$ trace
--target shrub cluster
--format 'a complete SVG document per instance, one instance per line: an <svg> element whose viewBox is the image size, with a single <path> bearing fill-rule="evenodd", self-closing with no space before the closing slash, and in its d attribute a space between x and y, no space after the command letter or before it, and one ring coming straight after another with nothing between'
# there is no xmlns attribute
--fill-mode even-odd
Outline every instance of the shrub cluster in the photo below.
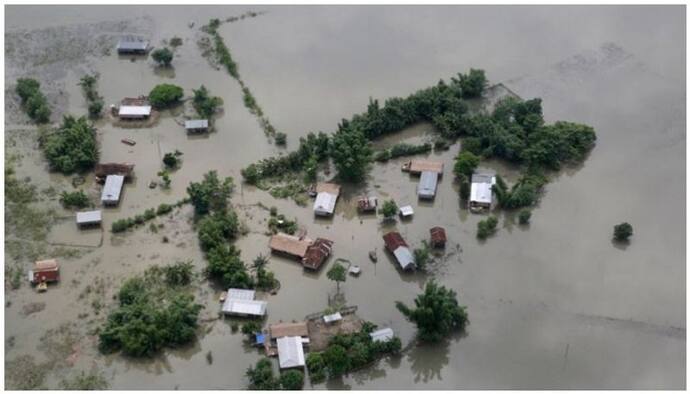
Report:
<svg viewBox="0 0 690 394"><path fill-rule="evenodd" d="M65 208L75 207L76 208L84 208L90 205L89 197L81 190L77 191L71 192L63 191L60 196L60 201Z"/></svg>
<svg viewBox="0 0 690 394"><path fill-rule="evenodd" d="M376 325L366 321L359 333L347 334L337 334L331 339L327 348L321 352L310 352L306 359L306 363L312 382L317 382L326 378L333 378L362 367L388 354L397 354L401 349L401 340L397 337L385 342L373 341L369 334L376 329Z"/></svg>
<svg viewBox="0 0 690 394"><path fill-rule="evenodd" d="M15 89L16 93L20 96L23 107L29 117L38 123L48 123L51 114L51 110L48 106L47 100L43 93L40 90L40 83L34 79L28 78L21 78L17 80L17 84Z"/></svg>
<svg viewBox="0 0 690 394"><path fill-rule="evenodd" d="M268 227L271 233L275 234L279 232L290 234L294 234L298 230L297 220L292 221L287 219L283 214L277 214L275 215L272 214L268 222Z"/></svg>
<svg viewBox="0 0 690 394"><path fill-rule="evenodd" d="M540 190L546 182L546 178L538 173L534 172L523 175L509 190L504 180L500 176L496 175L496 184L493 189L497 197L498 202L501 207L508 209L513 209L532 206L537 202Z"/></svg>
<svg viewBox="0 0 690 394"><path fill-rule="evenodd" d="M65 174L69 174L78 171L83 171L91 169L98 161L99 154L96 136L96 129L83 117L76 119L72 115L68 115L63 118L63 123L55 132L44 135L41 139L41 143L45 154L51 168Z"/></svg>
<svg viewBox="0 0 690 394"><path fill-rule="evenodd" d="M494 216L489 216L487 219L479 221L477 225L477 237L481 239L485 239L489 236L495 233L498 222L498 219Z"/></svg>
<svg viewBox="0 0 690 394"><path fill-rule="evenodd" d="M153 60L157 62L160 66L164 66L166 67L170 66L174 56L172 51L169 48L165 47L163 48L157 49L152 52L152 56ZM180 42L181 44L181 39ZM172 41L171 44L172 46Z"/></svg>
<svg viewBox="0 0 690 394"><path fill-rule="evenodd" d="M207 88L203 85L197 90L193 90L193 104L194 108L200 117L210 120L217 110L217 108L223 105L223 101L221 97L210 96Z"/></svg>
<svg viewBox="0 0 690 394"><path fill-rule="evenodd" d="M87 74L81 78L79 84L82 88L82 90L87 102L89 116L93 119L100 118L104 107L104 100L98 93L96 89L97 79L98 81L98 75L89 75Z"/></svg>
<svg viewBox="0 0 690 394"><path fill-rule="evenodd" d="M166 347L173 348L186 344L194 340L198 316L202 306L194 302L194 298L186 287L191 282L191 263L178 263L164 268L154 266L146 270L144 274L127 280L122 286L118 294L119 306L109 316L99 335L99 350L104 353L110 353L120 350L127 355L135 357L151 356Z"/></svg>
<svg viewBox="0 0 690 394"><path fill-rule="evenodd" d="M274 375L271 359L263 358L258 361L254 367L249 367L246 373L249 383L249 390L302 390L304 383L304 376L302 372L297 370L289 370L282 372L277 379Z"/></svg>
<svg viewBox="0 0 690 394"><path fill-rule="evenodd" d="M403 143L399 143L388 149L381 150L376 152L373 159L379 162L384 162L391 159L404 156L408 156L417 154L424 153L431 151L432 147L431 143L426 143L419 145L414 145Z"/></svg>
<svg viewBox="0 0 690 394"><path fill-rule="evenodd" d="M131 218L120 219L113 222L111 228L112 233L118 233L123 232L133 227L142 225L158 216L161 216L170 213L174 208L178 207L190 201L187 199L183 199L171 205L163 203L156 208L152 208L145 210L143 214L138 214Z"/></svg>

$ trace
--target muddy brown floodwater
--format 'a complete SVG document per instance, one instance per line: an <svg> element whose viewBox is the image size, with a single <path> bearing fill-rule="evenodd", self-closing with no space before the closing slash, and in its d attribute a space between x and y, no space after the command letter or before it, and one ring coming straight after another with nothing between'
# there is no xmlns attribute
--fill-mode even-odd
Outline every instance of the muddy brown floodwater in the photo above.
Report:
<svg viewBox="0 0 690 394"><path fill-rule="evenodd" d="M6 151L24 154L16 171L43 188L70 189L70 179L49 172L36 143L36 131L18 110L12 90L17 77L34 76L44 84L57 121L62 113L85 114L86 105L76 82L85 71L100 73L98 89L108 105L125 96L145 94L158 83L169 82L183 86L187 93L203 84L224 100L224 113L216 122L217 131L203 138L187 136L171 114L165 112L155 128L122 130L105 121L97 123L103 161L135 162L136 181L126 185L121 206L105 210L102 245L97 234L81 234L64 225L54 225L47 241L79 245L80 255L62 258L62 283L39 295L26 285L5 292L6 361L28 354L39 363L52 358L41 339L52 328L78 333L68 363L57 362L44 385L55 388L62 377L79 370L100 369L115 389L225 389L246 387L244 371L262 355L243 344L241 333L231 333L229 321L204 322L197 343L145 362L98 354L92 332L106 313L94 314L94 296L110 308L120 282L152 265L192 258L199 270L205 265L192 227L190 206L156 222L166 224L157 234L144 227L115 237L108 231L113 221L183 197L187 185L212 168L235 178L238 186L232 200L251 231L237 242L246 261L267 253L266 212L255 205L275 206L314 235L335 240L335 255L361 265L363 274L342 284L348 305L358 305L360 317L394 329L406 345L416 332L394 307L395 300L410 302L430 277L456 290L472 321L466 335L451 337L439 345L414 347L399 358L382 360L372 367L315 388L390 389L551 389L628 388L681 389L686 386L685 223L685 10L683 6L531 7L445 7L267 6L256 7L176 6L7 6L6 11L6 137L22 141ZM240 169L255 160L284 151L268 143L255 118L243 106L240 87L225 71L213 69L199 53L199 27L213 17L237 16L251 9L265 14L221 26L220 31L239 66L240 73L275 128L288 134L288 150L297 147L299 137L311 131L333 131L339 120L365 110L368 99L405 95L472 67L485 69L492 82L501 82L524 98L542 97L546 121L567 120L590 124L597 130L598 143L583 165L554 175L527 229L515 225L512 216L501 214L498 234L481 243L474 236L479 217L461 209L450 169L459 145L433 157L445 161L446 169L434 203L418 203L415 193L417 180L399 171L400 160L374 165L365 187L346 187L332 220L315 219L310 209L241 184ZM278 294L269 297L268 322L287 321L324 309L336 286L324 277L328 267L312 275L290 260L272 256L269 265L283 285ZM447 228L450 248L430 274L402 274L382 252L382 233L397 228L410 243L418 245L436 224ZM173 71L157 72L150 59L129 60L114 54L115 37L127 33L143 34L156 46L176 35L185 41L176 51ZM384 226L377 217L356 215L353 198L364 189L415 207L414 219ZM176 149L184 152L182 168L173 173L170 191L146 187L159 169L162 154ZM612 225L625 220L633 224L636 234L624 249L611 244ZM423 124L375 143L385 145L410 138L420 141L431 137L431 127ZM216 315L216 290L201 282L198 290L206 318ZM367 251L379 248L379 264L368 262ZM25 307L42 301L46 307L27 315ZM89 177L85 188L97 197L99 188ZM123 137L138 141L132 148L119 142ZM484 164L509 173L511 169L492 162ZM54 199L48 202L66 216ZM213 364L205 359L212 350Z"/></svg>

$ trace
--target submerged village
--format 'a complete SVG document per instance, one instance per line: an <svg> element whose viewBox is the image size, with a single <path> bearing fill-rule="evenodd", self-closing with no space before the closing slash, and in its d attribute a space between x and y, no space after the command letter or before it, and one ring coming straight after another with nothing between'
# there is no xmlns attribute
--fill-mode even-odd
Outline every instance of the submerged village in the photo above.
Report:
<svg viewBox="0 0 690 394"><path fill-rule="evenodd" d="M584 162L597 141L593 127L570 121L545 122L541 98L522 98L478 68L461 71L404 97L373 99L359 114L345 114L332 133L314 132L296 140L281 132L259 105L220 31L222 25L260 16L252 12L188 27L199 41L171 37L160 45L144 35L119 34L106 41L123 71L129 63L149 61L160 71L172 68L183 45L203 55L203 65L240 84L241 104L263 131L262 140L278 153L231 170L220 166L183 182L176 173L192 163L183 145L153 143L140 133L167 121L165 133L178 135L188 145L210 140L222 133L233 133L218 126L218 118L229 116L230 104L218 96L219 85L176 85L177 76L148 90L128 91L121 97L102 96L99 86L116 84L120 76L106 72L80 75L77 87L88 113L63 113L57 118L43 87L50 82L25 74L10 87L26 117L38 131L36 140L6 140L5 184L6 212L6 253L15 255L17 264L5 266L7 301L18 304L11 291L30 292L35 302L23 306L24 314L57 315L45 302L63 291L78 291L85 306L77 319L89 322L87 331L51 345L84 371L73 377L48 381L45 370L65 368L63 358L42 364L33 356L9 358L6 363L7 388L109 388L109 379L79 358L85 353L110 360L152 360L203 340L212 323L227 328L226 335L242 336L242 345L235 348L219 339L203 354L209 365L218 362L218 354L248 353L256 362L240 364L244 379L230 388L269 389L298 389L334 381L347 374L374 369L377 363L461 335L471 335L473 315L483 313L467 308L460 293L434 279L444 266L458 263L466 245L459 242L459 232L442 224L451 218L450 206L476 218L476 225L464 229L475 243L491 249L492 237L506 225L529 231L549 179ZM123 279L115 282L91 281L86 292L70 259L111 244L146 260L158 243L180 248L193 238L203 259L161 259L144 269L125 268ZM42 217L30 207L41 198L33 182L18 178L22 158L12 150L23 143L33 147L46 170L70 184L52 193L62 212ZM395 276L381 277L379 292L399 283L412 283L419 291L393 301L370 292L369 302L379 305L377 315L362 313L362 305L351 302L348 288L364 280L376 281L383 265ZM321 306L307 314L291 314L274 306L283 296L299 303L300 287L313 286L313 281L324 282ZM380 141L421 125L431 130L426 139L382 145ZM408 192L396 195L367 180L375 167ZM59 228L51 247L30 251L23 248L21 238L43 243L47 236L41 228ZM345 216L372 240L366 246L354 244L353 228L340 227L333 217ZM160 203L141 202L123 212L121 207L143 193L161 193ZM615 223L614 241L625 242L634 234L631 224ZM138 149L158 153L158 167L136 161ZM452 200L438 201L439 185L452 185ZM245 190L258 190L268 196L259 202L244 197ZM419 210L425 211L424 227L404 227L419 221ZM390 325L392 315L403 316L406 326ZM115 263L95 260L88 270ZM107 137L98 130L104 126L118 131ZM127 243L146 236L146 246ZM213 157L197 156L213 167ZM62 338L65 332L53 332L49 337ZM257 139L241 149L251 150ZM79 336L93 339L79 344Z"/></svg>

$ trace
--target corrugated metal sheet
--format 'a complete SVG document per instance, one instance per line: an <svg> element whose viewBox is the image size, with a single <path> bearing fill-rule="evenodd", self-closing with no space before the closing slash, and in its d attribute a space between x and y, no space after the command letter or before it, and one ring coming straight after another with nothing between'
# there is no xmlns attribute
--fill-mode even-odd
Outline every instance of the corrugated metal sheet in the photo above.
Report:
<svg viewBox="0 0 690 394"><path fill-rule="evenodd" d="M314 211L316 215L320 215L324 216L333 214L338 195L325 192L321 192L317 194L317 196L314 205Z"/></svg>
<svg viewBox="0 0 690 394"><path fill-rule="evenodd" d="M204 129L208 128L208 120L203 119L198 119L196 120L186 120L185 123L185 128L188 129Z"/></svg>
<svg viewBox="0 0 690 394"><path fill-rule="evenodd" d="M470 202L475 202L487 204L491 204L492 200L492 183L474 183L474 181L471 185L470 198Z"/></svg>
<svg viewBox="0 0 690 394"><path fill-rule="evenodd" d="M124 176L118 175L108 175L106 179L102 192L101 199L102 203L107 204L115 204L119 202L120 196L124 181Z"/></svg>
<svg viewBox="0 0 690 394"><path fill-rule="evenodd" d="M255 296L255 290L242 289L230 288L227 292L226 299L243 300L254 300Z"/></svg>
<svg viewBox="0 0 690 394"><path fill-rule="evenodd" d="M151 110L151 106L128 106L122 105L124 106L120 106L118 114L121 117L141 117L150 116Z"/></svg>
<svg viewBox="0 0 690 394"><path fill-rule="evenodd" d="M438 180L438 173L427 171L421 172L420 181L417 189L418 197L423 198L433 198L436 193L437 184Z"/></svg>
<svg viewBox="0 0 690 394"><path fill-rule="evenodd" d="M77 212L76 217L77 224L93 224L100 223L102 219L102 214L100 210L95 210L93 211Z"/></svg>
<svg viewBox="0 0 690 394"><path fill-rule="evenodd" d="M299 239L298 237L283 233L279 233L274 235L273 235L269 241L269 247L272 251L285 253L302 258L304 257L311 243L311 239Z"/></svg>
<svg viewBox="0 0 690 394"><path fill-rule="evenodd" d="M370 336L374 342L386 342L394 338L394 331L390 328L384 328L378 330L371 333L370 332Z"/></svg>
<svg viewBox="0 0 690 394"><path fill-rule="evenodd" d="M400 246L392 252L396 258L396 259L400 266L404 270L411 269L415 267L414 258L412 254L408 248Z"/></svg>
<svg viewBox="0 0 690 394"><path fill-rule="evenodd" d="M292 337L282 337L277 340L279 363L281 369L289 368L302 367L305 365L305 359L301 337L297 336Z"/></svg>
<svg viewBox="0 0 690 394"><path fill-rule="evenodd" d="M406 206L401 206L399 210L401 215L404 217L412 216L414 212L412 206L408 205Z"/></svg>
<svg viewBox="0 0 690 394"><path fill-rule="evenodd" d="M337 321L342 320L342 316L339 311L335 313L330 315L325 315L324 314L323 319L325 323L329 323Z"/></svg>
<svg viewBox="0 0 690 394"><path fill-rule="evenodd" d="M126 38L120 39L117 45L117 50L122 52L133 51L146 51L150 42L147 41L135 39L131 38Z"/></svg>
<svg viewBox="0 0 690 394"><path fill-rule="evenodd" d="M241 315L262 316L265 314L267 306L267 302L263 301L249 300L242 300L227 298L223 305L222 310L225 314L234 315Z"/></svg>

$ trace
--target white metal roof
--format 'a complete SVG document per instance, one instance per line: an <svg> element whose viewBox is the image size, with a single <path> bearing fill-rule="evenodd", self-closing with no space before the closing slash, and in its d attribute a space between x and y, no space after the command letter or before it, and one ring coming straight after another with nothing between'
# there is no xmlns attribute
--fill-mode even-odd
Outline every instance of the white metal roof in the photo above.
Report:
<svg viewBox="0 0 690 394"><path fill-rule="evenodd" d="M102 219L102 214L100 210L95 210L92 211L77 212L76 217L77 224L85 224L100 223Z"/></svg>
<svg viewBox="0 0 690 394"><path fill-rule="evenodd" d="M324 315L323 318L324 322L329 323L336 321L342 320L342 316L339 311L335 313L330 315Z"/></svg>
<svg viewBox="0 0 690 394"><path fill-rule="evenodd" d="M208 128L208 120L202 119L198 119L194 120L186 120L185 123L185 128L188 129Z"/></svg>
<svg viewBox="0 0 690 394"><path fill-rule="evenodd" d="M121 190L123 186L124 180L124 176L120 175L108 175L107 177L102 191L101 200L104 203L115 203L119 202Z"/></svg>
<svg viewBox="0 0 690 394"><path fill-rule="evenodd" d="M287 368L302 367L305 365L305 361L302 338L298 336L294 336L292 337L282 337L277 339L277 344L279 361L279 365L281 369Z"/></svg>
<svg viewBox="0 0 690 394"><path fill-rule="evenodd" d="M399 246L393 253L402 269L406 270L410 268L414 268L415 264L414 262L414 258L412 254L408 248L403 246Z"/></svg>
<svg viewBox="0 0 690 394"><path fill-rule="evenodd" d="M118 116L149 116L151 112L151 106L132 106L122 105L119 109Z"/></svg>
<svg viewBox="0 0 690 394"><path fill-rule="evenodd" d="M131 37L127 37L119 40L117 46L117 50L146 50L148 46L149 42L144 40L135 39Z"/></svg>
<svg viewBox="0 0 690 394"><path fill-rule="evenodd" d="M470 193L470 201L491 204L492 200L492 186L496 183L495 176L474 174L472 178L472 181Z"/></svg>
<svg viewBox="0 0 690 394"><path fill-rule="evenodd" d="M317 194L317 196L314 205L314 210L315 214L320 215L328 215L333 214L336 202L338 195L333 194L325 192L321 192Z"/></svg>
<svg viewBox="0 0 690 394"><path fill-rule="evenodd" d="M390 328L384 328L378 330L371 333L370 332L370 336L374 342L386 342L394 338L394 333L392 329Z"/></svg>
<svg viewBox="0 0 690 394"><path fill-rule="evenodd" d="M417 190L419 197L424 197L429 198L435 196L436 192L438 177L439 174L436 172L425 171L421 173L420 180Z"/></svg>
<svg viewBox="0 0 690 394"><path fill-rule="evenodd" d="M400 212L402 215L403 216L410 216L414 214L412 206L408 205L406 206L404 206L400 207Z"/></svg>
<svg viewBox="0 0 690 394"><path fill-rule="evenodd" d="M254 300L255 296L255 291L253 290L243 289L232 288L228 289L226 299L243 300L250 300L248 301Z"/></svg>
<svg viewBox="0 0 690 394"><path fill-rule="evenodd" d="M265 314L267 306L267 301L245 300L241 300L229 298L226 298L222 308L222 311L227 314L233 315L245 315L262 316Z"/></svg>

